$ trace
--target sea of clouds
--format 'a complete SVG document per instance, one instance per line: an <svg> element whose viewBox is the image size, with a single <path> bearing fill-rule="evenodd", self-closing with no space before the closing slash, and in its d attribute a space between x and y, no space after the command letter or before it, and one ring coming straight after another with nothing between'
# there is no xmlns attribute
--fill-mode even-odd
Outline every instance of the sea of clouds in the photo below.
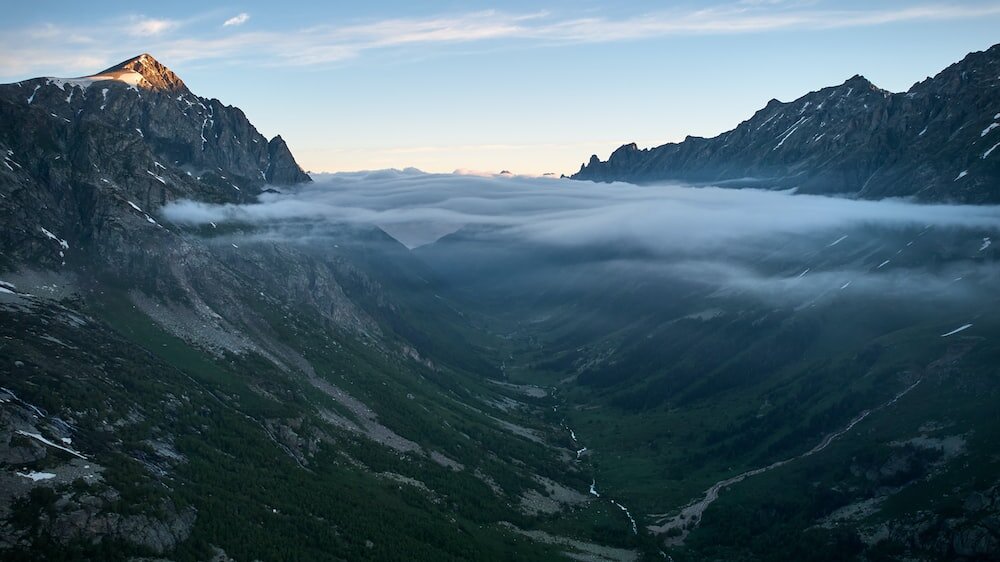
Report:
<svg viewBox="0 0 1000 562"><path fill-rule="evenodd" d="M688 279L743 290L774 294L816 293L849 284L854 290L901 291L959 294L955 281L978 280L980 284L997 279L991 245L1000 230L1000 206L926 205L900 200L873 201L797 194L787 191L693 187L675 184L638 186L624 183L595 183L553 178L462 173L430 174L410 169L320 175L310 184L261 195L257 203L219 205L180 200L162 208L163 217L177 224L255 224L258 236L287 240L306 236L313 241L329 228L342 225L370 225L379 227L409 248L424 246L460 229L476 235L466 237L462 251L476 252L476 242L526 246L579 255L594 247L600 267ZM927 251L927 240L943 243L962 246L932 269L912 258L913 251ZM836 263L824 263L823 254L865 243L872 254Z"/></svg>

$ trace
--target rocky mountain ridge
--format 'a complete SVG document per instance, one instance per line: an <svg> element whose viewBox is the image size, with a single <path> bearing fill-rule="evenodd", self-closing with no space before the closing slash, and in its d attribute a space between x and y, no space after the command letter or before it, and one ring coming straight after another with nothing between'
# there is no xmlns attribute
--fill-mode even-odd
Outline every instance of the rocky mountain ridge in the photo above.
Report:
<svg viewBox="0 0 1000 562"><path fill-rule="evenodd" d="M1000 203L1000 149L1000 44L983 51L973 53L934 76L914 85L906 93L892 93L879 88L861 76L855 76L838 85L811 92L789 103L773 100L736 128L712 138L688 137L683 141L642 150L633 143L621 146L604 162L595 155L573 175L573 179L641 183L676 181L738 187L794 189L804 193L841 194L860 198L913 197L919 200L976 203Z"/></svg>
<svg viewBox="0 0 1000 562"><path fill-rule="evenodd" d="M76 149L102 126L135 137L130 144L147 145L149 152L172 172L196 178L208 174L231 180L228 185L253 191L266 183L284 185L309 181L310 177L300 170L280 135L268 140L255 129L242 111L219 101L194 95L178 76L149 55L143 54L91 76L68 79L42 77L0 86L0 99L4 104L5 136L0 140L8 152L6 160L17 160L24 148L38 143L34 135L43 131L42 121L55 118L61 137L45 147L66 152ZM230 193L216 195L224 199L233 198ZM52 159L66 154L51 154Z"/></svg>

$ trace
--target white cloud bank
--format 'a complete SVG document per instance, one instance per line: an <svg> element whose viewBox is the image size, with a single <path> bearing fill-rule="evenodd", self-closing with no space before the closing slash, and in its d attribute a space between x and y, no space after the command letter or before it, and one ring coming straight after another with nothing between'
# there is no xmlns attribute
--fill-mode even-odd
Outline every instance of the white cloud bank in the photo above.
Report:
<svg viewBox="0 0 1000 562"><path fill-rule="evenodd" d="M848 288L873 294L947 295L952 297L968 293L967 286L992 287L1000 278L1000 271L982 248L984 238L1000 239L1000 206L920 205L899 200L866 201L747 189L695 188L678 185L640 186L622 183L604 184L535 177L462 174L427 174L412 169L320 175L315 183L278 194L264 194L256 204L216 205L190 201L176 201L161 210L166 219L179 224L254 224L254 238L327 244L344 239L343 225L370 225L379 227L409 247L417 247L464 228L461 241L452 241L446 252L456 264L516 258L511 270L532 262L530 274L545 277L537 268L552 268L552 278L560 278L568 271L585 268L584 277L639 276L646 279L671 279L783 299L792 297L806 300ZM518 266L519 256L549 256Z"/></svg>
<svg viewBox="0 0 1000 562"><path fill-rule="evenodd" d="M678 185L638 186L623 183L603 184L536 177L457 174L428 174L412 169L320 175L315 183L283 194L265 194L258 203L243 205L213 205L188 201L176 202L164 208L164 216L177 223L198 223L235 221L264 224L297 221L371 224L391 227L398 224L426 224L429 229L451 231L473 224L504 229L508 234L554 245L587 245L609 241L631 241L650 249L673 250L693 245L698 247L717 246L773 235L794 236L871 225L896 228L920 226L993 230L1000 228L1000 207L914 204L899 200L854 200L746 189L691 188Z"/></svg>

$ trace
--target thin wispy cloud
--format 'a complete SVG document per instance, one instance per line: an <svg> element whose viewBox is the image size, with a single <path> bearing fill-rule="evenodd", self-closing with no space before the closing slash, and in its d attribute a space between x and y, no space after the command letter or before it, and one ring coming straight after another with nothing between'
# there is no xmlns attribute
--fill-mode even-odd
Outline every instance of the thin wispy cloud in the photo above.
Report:
<svg viewBox="0 0 1000 562"><path fill-rule="evenodd" d="M969 7L932 5L880 10L833 10L790 8L775 8L768 5L732 6L704 9L691 12L668 11L652 13L624 19L588 18L556 22L525 31L554 41L577 42L602 42L643 39L674 35L726 35L791 30L816 30L873 26L907 22L958 20L1000 14L1000 6Z"/></svg>
<svg viewBox="0 0 1000 562"><path fill-rule="evenodd" d="M144 37L157 36L179 27L179 22L168 19L163 19L139 17L133 19L127 26L127 33L134 37Z"/></svg>
<svg viewBox="0 0 1000 562"><path fill-rule="evenodd" d="M961 6L950 4L930 4L888 8L828 9L814 5L737 2L717 7L689 10L672 9L616 18L608 16L578 17L572 14L543 12L515 13L489 10L430 17L394 18L346 25L320 24L298 29L242 30L222 36L202 27L185 25L185 36L164 36L180 27L176 20L136 17L123 26L119 20L86 27L50 24L42 28L7 30L0 39L0 50L9 55L0 59L0 75L13 76L35 68L48 68L44 61L82 55L110 62L141 51L149 51L173 62L216 59L262 64L302 66L336 62L356 58L369 51L504 40L540 44L575 44L641 40L667 36L748 34L790 30L816 30L874 26L908 22L944 22L1000 15L999 5ZM249 14L241 13L225 21L222 26L238 28L249 20ZM35 64L23 62L25 49L48 53ZM77 44L69 46L66 37L76 37ZM80 46L89 40L93 43L89 48Z"/></svg>
<svg viewBox="0 0 1000 562"><path fill-rule="evenodd" d="M249 14L244 12L226 20L223 24L223 27L228 27L239 26L245 24L250 18Z"/></svg>

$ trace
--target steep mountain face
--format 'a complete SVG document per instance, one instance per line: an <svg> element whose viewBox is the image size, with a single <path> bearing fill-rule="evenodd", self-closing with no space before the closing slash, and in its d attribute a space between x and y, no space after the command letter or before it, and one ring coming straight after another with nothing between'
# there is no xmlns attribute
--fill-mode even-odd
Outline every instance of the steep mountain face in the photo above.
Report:
<svg viewBox="0 0 1000 562"><path fill-rule="evenodd" d="M257 190L265 183L287 185L310 180L299 168L279 136L269 142L251 125L242 111L215 100L195 96L176 75L149 55L141 55L92 76L72 79L38 78L0 86L0 98L4 106L4 146L7 161L19 163L24 173L32 172L32 157L45 156L50 159L72 157L69 166L101 155L104 161L90 162L99 166L103 163L111 168L71 169L75 175L92 176L101 171L116 173L115 160L122 166L131 159L175 176L168 191L183 193L200 191L197 185L180 176L199 178L207 174L216 179L225 176L233 192L221 195L237 201L236 192L242 189ZM100 153L76 154L87 146L101 148ZM147 148L149 154L127 153L130 148ZM30 150L49 151L45 154L31 154ZM15 172L8 163L8 172Z"/></svg>
<svg viewBox="0 0 1000 562"><path fill-rule="evenodd" d="M674 180L727 186L784 189L795 188L804 193L835 193L870 199L913 196L920 200L977 203L1000 203L1000 100L1000 44L985 51L973 53L935 76L915 85L906 93L889 93L858 75L840 85L822 89L787 103L774 100L734 129L713 138L687 137L684 141L641 150L634 143L621 146L605 162L594 156L572 178L584 180L644 183Z"/></svg>
<svg viewBox="0 0 1000 562"><path fill-rule="evenodd" d="M242 111L213 99L195 97L175 74L148 55L142 55L93 76L74 79L38 78L0 86L0 152L3 158L0 180L7 190L0 204L6 260L62 264L68 252L53 256L45 229L74 248L88 244L107 249L108 245L96 244L94 240L120 227L126 232L154 224L147 218L166 202L179 198L232 202L246 201L259 193L265 184L289 185L308 181L280 136L268 141L250 123Z"/></svg>

